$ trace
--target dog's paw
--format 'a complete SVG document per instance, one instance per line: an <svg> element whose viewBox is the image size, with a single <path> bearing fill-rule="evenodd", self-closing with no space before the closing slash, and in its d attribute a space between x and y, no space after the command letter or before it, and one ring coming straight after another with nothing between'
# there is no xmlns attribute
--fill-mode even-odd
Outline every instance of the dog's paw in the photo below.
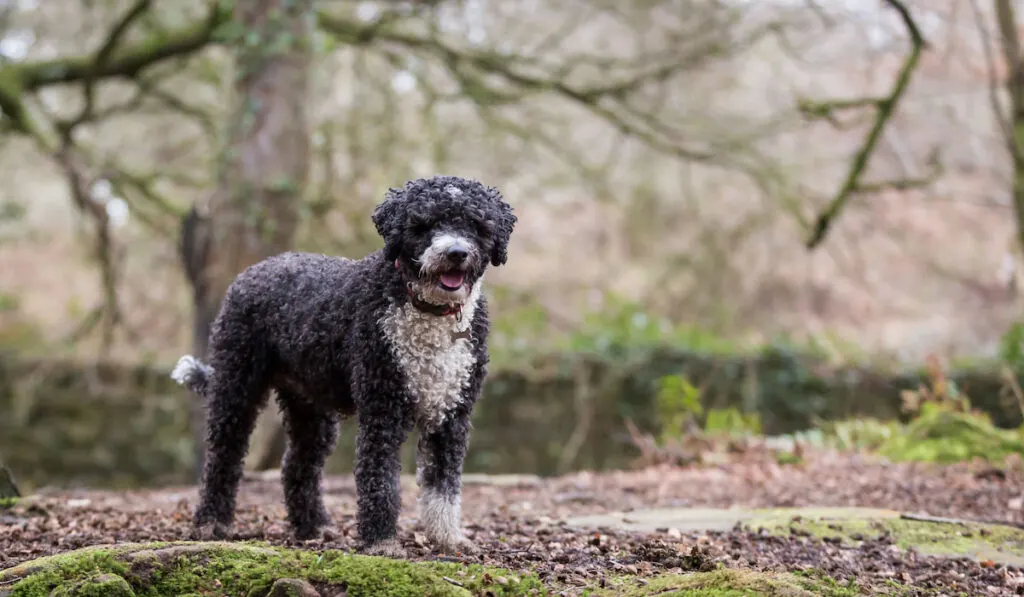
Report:
<svg viewBox="0 0 1024 597"><path fill-rule="evenodd" d="M443 554L450 555L455 555L470 556L480 554L480 549L474 543L467 539L461 537L452 541L439 543L438 547Z"/></svg>
<svg viewBox="0 0 1024 597"><path fill-rule="evenodd" d="M312 529L294 530L294 536L297 541L304 542L315 542L323 540L324 536L324 530L319 528L314 528Z"/></svg>
<svg viewBox="0 0 1024 597"><path fill-rule="evenodd" d="M405 558L407 554L405 549L401 545L397 539L386 539L375 543L364 548L363 551L366 555L387 557L391 558L400 559Z"/></svg>
<svg viewBox="0 0 1024 597"><path fill-rule="evenodd" d="M228 525L211 522L197 524L193 526L190 535L190 539L199 541L222 540L228 536Z"/></svg>
<svg viewBox="0 0 1024 597"><path fill-rule="evenodd" d="M294 536L296 540L303 542L331 541L337 538L337 534L332 532L327 528L323 526L302 528L294 530Z"/></svg>
<svg viewBox="0 0 1024 597"><path fill-rule="evenodd" d="M328 534L327 529L333 525L330 515L321 507L313 516L291 517L289 521L294 538L298 541L305 542L312 542L324 540L328 539Z"/></svg>

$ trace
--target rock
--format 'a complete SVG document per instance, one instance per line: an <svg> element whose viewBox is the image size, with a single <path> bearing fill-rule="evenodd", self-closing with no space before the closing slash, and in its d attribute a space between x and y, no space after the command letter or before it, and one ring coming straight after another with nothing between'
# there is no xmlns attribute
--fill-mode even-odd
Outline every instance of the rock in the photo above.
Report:
<svg viewBox="0 0 1024 597"><path fill-rule="evenodd" d="M854 518L877 518L886 519L898 517L899 513L894 511L863 508L808 508L767 510L699 508L659 508L626 512L611 512L604 514L582 516L565 519L570 526L588 528L609 527L632 531L655 532L659 529L675 529L680 532L695 531L729 530L739 523L757 524L766 518L793 516L822 517L831 519Z"/></svg>
<svg viewBox="0 0 1024 597"><path fill-rule="evenodd" d="M311 585L306 581L299 579L286 579L278 579L271 587L267 597L321 597L320 593Z"/></svg>

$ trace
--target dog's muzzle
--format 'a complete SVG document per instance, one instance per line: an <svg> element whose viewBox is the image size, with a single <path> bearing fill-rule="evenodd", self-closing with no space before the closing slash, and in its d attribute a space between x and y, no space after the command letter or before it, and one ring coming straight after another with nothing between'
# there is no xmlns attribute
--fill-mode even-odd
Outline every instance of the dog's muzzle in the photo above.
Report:
<svg viewBox="0 0 1024 597"><path fill-rule="evenodd" d="M474 249L470 242L461 236L446 233L438 235L424 251L419 260L421 265L420 278L434 278L441 291L458 292L464 286L467 271L472 264L474 257Z"/></svg>
<svg viewBox="0 0 1024 597"><path fill-rule="evenodd" d="M470 248L468 243L459 239L445 249L444 258L449 268L439 274L438 280L443 289L450 291L456 291L463 285L465 278L465 266L470 254Z"/></svg>

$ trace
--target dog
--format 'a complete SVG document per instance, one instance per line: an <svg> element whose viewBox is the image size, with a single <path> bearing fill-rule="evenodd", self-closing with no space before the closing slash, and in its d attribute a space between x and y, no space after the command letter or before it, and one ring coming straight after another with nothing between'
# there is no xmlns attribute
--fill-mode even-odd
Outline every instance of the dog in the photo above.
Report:
<svg viewBox="0 0 1024 597"><path fill-rule="evenodd" d="M418 428L417 460L418 508L428 539L444 553L472 553L475 549L461 532L461 478L471 427L470 418L488 370L488 304L481 290L486 268L504 265L517 217L498 189L452 175L408 181L402 189L390 188L371 216L385 246L359 260L289 251L254 264L239 274L228 288L210 333L208 363L185 354L170 376L205 400L207 409L206 454L192 534L196 538L225 538L232 522L249 438L272 389L276 396L289 442L282 463L282 482L289 524L297 540L319 539L331 521L323 502L321 484L325 462L335 446L341 418L357 419L356 459L357 523L361 552L399 558L406 554L396 536L400 505L400 449L410 431Z"/></svg>

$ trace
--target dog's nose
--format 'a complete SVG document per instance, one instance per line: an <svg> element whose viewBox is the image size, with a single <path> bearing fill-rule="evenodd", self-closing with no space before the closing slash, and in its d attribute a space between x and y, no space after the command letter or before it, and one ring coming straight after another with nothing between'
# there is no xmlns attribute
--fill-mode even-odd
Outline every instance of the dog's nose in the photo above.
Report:
<svg viewBox="0 0 1024 597"><path fill-rule="evenodd" d="M456 244L446 250L446 256L452 263L463 263L468 257L469 251L463 244Z"/></svg>

